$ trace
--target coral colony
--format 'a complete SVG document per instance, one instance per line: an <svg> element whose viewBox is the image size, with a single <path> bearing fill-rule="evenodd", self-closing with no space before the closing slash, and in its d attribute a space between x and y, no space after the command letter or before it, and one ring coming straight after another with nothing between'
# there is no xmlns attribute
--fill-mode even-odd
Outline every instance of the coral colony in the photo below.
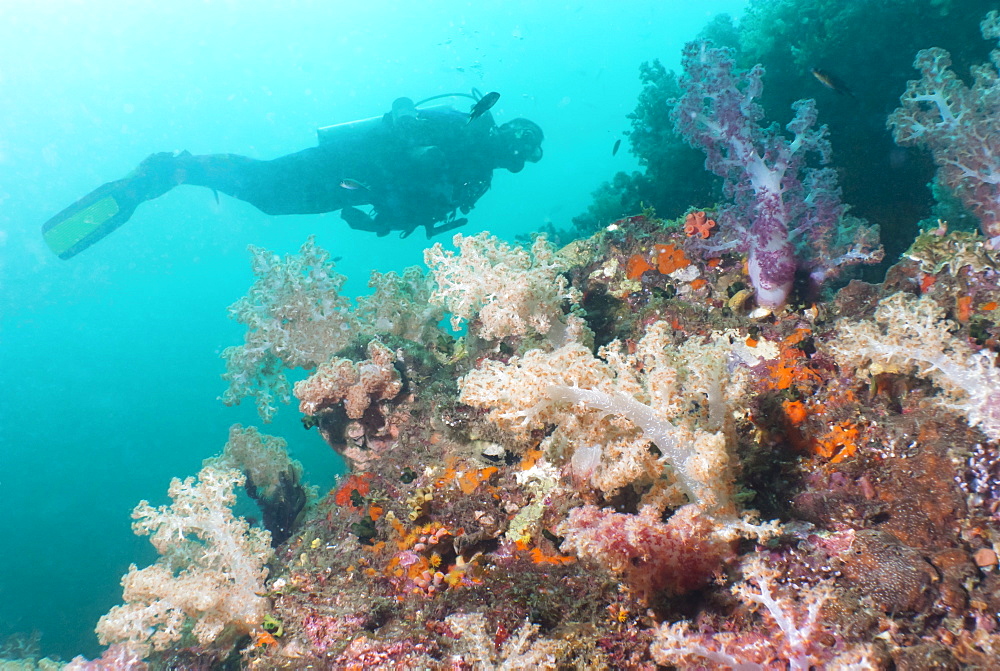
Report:
<svg viewBox="0 0 1000 671"><path fill-rule="evenodd" d="M638 214L558 250L540 235L526 249L483 233L427 249L426 268L372 275L370 296L349 300L329 255L311 240L286 258L253 248L254 286L230 311L248 329L244 345L227 349L227 403L253 398L265 422L294 395L305 424L345 458L350 469L334 490L316 497L278 439L235 426L222 455L207 461L198 476L171 482L167 507L140 503L133 514L135 532L149 537L160 559L123 577L123 601L100 620L96 633L108 649L99 661L75 660L72 668L447 669L850 669L997 668L1000 663L1000 484L1000 264L998 212L1000 81L993 65L979 66L969 87L948 70L947 54L932 49L917 56L921 79L910 84L890 122L899 141L930 146L945 184L980 218L983 233L925 231L879 285L854 280L833 294L828 281L848 265L878 259L877 231L847 214L828 161L831 148L812 101L797 102L785 131L761 118L762 68L739 72L728 52L701 41L687 45L674 122L726 185L720 204L699 203L675 222ZM237 487L244 487L262 509L262 528L231 513ZM997 12L982 22L987 39L1000 36ZM309 373L292 387L285 374L296 367Z"/></svg>
<svg viewBox="0 0 1000 671"><path fill-rule="evenodd" d="M687 44L681 61L686 75L681 82L683 93L672 112L675 126L689 143L706 151L706 169L723 178L726 201L716 215L728 240L738 240L738 246L747 251L748 274L759 305L765 308L782 307L788 299L798 267L806 264L816 285L832 275L842 264L881 260L880 251L870 242L878 236L859 226L852 244L837 255L830 254L830 240L847 212L841 203L836 173L831 167L808 167L808 158L813 154L820 166L830 162L832 152L825 127L816 127L817 111L813 100L800 100L793 104L794 117L786 126L789 136L783 136L776 125L762 126L763 110L755 101L763 89L764 69L760 66L738 74L729 51L704 42ZM797 243L805 251L814 250L807 260L797 250Z"/></svg>

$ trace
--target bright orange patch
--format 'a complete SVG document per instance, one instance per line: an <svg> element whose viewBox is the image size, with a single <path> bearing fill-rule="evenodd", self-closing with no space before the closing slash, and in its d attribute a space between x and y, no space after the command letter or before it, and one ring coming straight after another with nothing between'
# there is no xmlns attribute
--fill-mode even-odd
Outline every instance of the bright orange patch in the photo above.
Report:
<svg viewBox="0 0 1000 671"><path fill-rule="evenodd" d="M789 401L785 400L782 405L786 416L792 425L797 425L802 423L808 415L808 412L804 404L800 401Z"/></svg>
<svg viewBox="0 0 1000 671"><path fill-rule="evenodd" d="M778 359L769 363L770 376L766 381L771 388L779 390L785 390L794 386L806 392L822 384L823 379L819 372L810 367L810 361L806 354L798 345L811 336L811 330L807 328L799 328L782 341L780 355Z"/></svg>
<svg viewBox="0 0 1000 671"><path fill-rule="evenodd" d="M771 366L771 380L775 389L782 390L788 389L794 385L810 387L820 384L822 380L821 376L806 365L802 365L798 362L780 362Z"/></svg>
<svg viewBox="0 0 1000 671"><path fill-rule="evenodd" d="M925 274L921 280L921 293L925 293L936 281L936 276L930 275Z"/></svg>
<svg viewBox="0 0 1000 671"><path fill-rule="evenodd" d="M369 515L374 522L380 519L384 511L383 506L373 505L369 507Z"/></svg>
<svg viewBox="0 0 1000 671"><path fill-rule="evenodd" d="M692 263L685 255L683 251L672 244L666 245L654 245L656 266L658 271L662 274L669 274L677 270L688 266Z"/></svg>
<svg viewBox="0 0 1000 671"><path fill-rule="evenodd" d="M483 482L489 479L494 473L498 472L498 468L494 467L489 467L470 471L465 473L458 479L458 483L461 490L466 495L470 494Z"/></svg>
<svg viewBox="0 0 1000 671"><path fill-rule="evenodd" d="M994 301L991 301L980 306L980 309L986 311L992 311L997 309L998 303Z"/></svg>
<svg viewBox="0 0 1000 671"><path fill-rule="evenodd" d="M458 469L456 468L454 459L449 459L445 472L441 477L434 481L433 486L437 489L442 489L450 482L456 478L458 474Z"/></svg>
<svg viewBox="0 0 1000 671"><path fill-rule="evenodd" d="M689 212L685 218L684 228L685 232L688 237L699 236L705 240L710 236L712 229L716 226L716 222L712 219L708 219L705 211Z"/></svg>
<svg viewBox="0 0 1000 671"><path fill-rule="evenodd" d="M802 342L811 336L811 329L802 327L804 328L798 328L790 335L783 340L783 344L788 345L796 345Z"/></svg>
<svg viewBox="0 0 1000 671"><path fill-rule="evenodd" d="M721 257L714 257L707 260L706 265L709 268L715 268L720 265L722 260Z"/></svg>
<svg viewBox="0 0 1000 671"><path fill-rule="evenodd" d="M748 336L746 339L745 343L747 346L752 348L757 346L757 345L759 341L755 338Z"/></svg>
<svg viewBox="0 0 1000 671"><path fill-rule="evenodd" d="M372 473L365 473L361 474L352 474L337 488L334 499L336 504L340 506L347 505L359 512L361 509L354 506L352 502L352 492L357 491L359 495L363 497L369 493L370 489L370 482L373 477Z"/></svg>
<svg viewBox="0 0 1000 671"><path fill-rule="evenodd" d="M707 284L706 280L702 278L698 278L690 282L690 286L695 290L699 289Z"/></svg>
<svg viewBox="0 0 1000 671"><path fill-rule="evenodd" d="M642 255L636 254L629 258L626 264L626 278L633 280L638 279L646 272L655 268Z"/></svg>
<svg viewBox="0 0 1000 671"><path fill-rule="evenodd" d="M852 422L844 421L830 427L829 431L817 440L815 444L815 451L819 456L830 459L831 463L838 463L855 454L858 446L857 441L860 432L858 426Z"/></svg>
<svg viewBox="0 0 1000 671"><path fill-rule="evenodd" d="M407 530L399 520L394 516L388 518L391 526L399 536L405 540L405 538L407 535ZM407 546L404 543L404 541L400 541L401 549L406 549Z"/></svg>
<svg viewBox="0 0 1000 671"><path fill-rule="evenodd" d="M522 458L520 464L521 470L530 470L542 456L542 449L536 448L526 452Z"/></svg>
<svg viewBox="0 0 1000 671"><path fill-rule="evenodd" d="M963 296L958 298L957 303L957 317L960 322L965 323L969 320L972 310L972 296Z"/></svg>
<svg viewBox="0 0 1000 671"><path fill-rule="evenodd" d="M259 648L265 646L277 646L278 642L273 635L266 631L253 631L254 647Z"/></svg>
<svg viewBox="0 0 1000 671"><path fill-rule="evenodd" d="M530 551L530 555L534 563L539 564L555 564L555 565L571 563L575 561L575 557L559 555L559 556L545 554L541 549L536 547Z"/></svg>

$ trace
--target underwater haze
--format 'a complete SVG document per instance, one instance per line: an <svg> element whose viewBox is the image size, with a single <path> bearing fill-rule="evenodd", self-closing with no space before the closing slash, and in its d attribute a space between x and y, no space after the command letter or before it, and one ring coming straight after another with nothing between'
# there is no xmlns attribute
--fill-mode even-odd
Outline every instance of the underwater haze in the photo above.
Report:
<svg viewBox="0 0 1000 671"><path fill-rule="evenodd" d="M340 260L336 268L349 278L345 295L364 294L370 270L396 270L422 262L423 232L404 240L350 230L338 215L267 216L250 205L203 188L182 187L141 206L125 226L72 260L59 260L45 247L40 224L102 183L121 178L152 152L186 150L196 154L231 152L265 160L315 145L317 127L384 114L396 97L422 98L450 92L499 91L502 96L492 111L498 123L526 116L544 129L544 159L515 175L500 170L461 233L488 230L507 240L551 224L564 228L589 205L591 191L617 171L638 167L626 150L611 156L641 89L638 64L656 58L676 69L682 45L719 13L739 14L745 2L450 1L414 2L204 1L142 2L8 0L0 5L0 344L0 485L4 570L0 575L0 637L40 631L42 653L64 658L100 652L93 630L99 616L121 601L120 579L130 564L147 565L156 557L146 539L132 535L130 512L141 498L161 505L170 478L194 475L204 459L220 452L232 423L261 425L251 403L228 408L217 399L225 388L221 350L242 341L244 328L227 318L227 309L252 283L247 245L256 245L283 254L295 251L309 235ZM305 465L306 479L326 492L344 466L316 432L304 432L294 408L282 408L266 431L287 439L291 453Z"/></svg>

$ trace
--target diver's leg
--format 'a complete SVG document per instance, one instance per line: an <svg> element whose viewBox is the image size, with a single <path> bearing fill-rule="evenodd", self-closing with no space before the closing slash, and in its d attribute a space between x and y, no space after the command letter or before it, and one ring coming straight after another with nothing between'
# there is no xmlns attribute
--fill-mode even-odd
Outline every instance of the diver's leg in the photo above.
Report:
<svg viewBox="0 0 1000 671"><path fill-rule="evenodd" d="M179 156L177 161L182 183L208 187L249 203L268 214L313 214L333 211L346 205L344 189L339 187L340 180L328 153L317 147L274 159L264 161L233 154L199 155Z"/></svg>
<svg viewBox="0 0 1000 671"><path fill-rule="evenodd" d="M180 183L176 168L177 157L171 152L163 152L148 156L127 177L104 184L58 213L43 224L42 229L43 238L49 246L60 258L69 259L102 239L127 222L139 205L144 202L161 196Z"/></svg>

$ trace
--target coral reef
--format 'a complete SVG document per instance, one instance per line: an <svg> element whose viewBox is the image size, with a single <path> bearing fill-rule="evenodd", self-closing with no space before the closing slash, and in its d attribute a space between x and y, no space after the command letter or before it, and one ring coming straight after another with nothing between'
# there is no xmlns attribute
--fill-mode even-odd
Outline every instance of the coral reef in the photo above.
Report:
<svg viewBox="0 0 1000 671"><path fill-rule="evenodd" d="M840 365L857 367L868 361L871 370L881 372L904 372L928 377L946 393L934 399L945 407L963 413L972 426L978 426L992 441L1000 441L1000 369L996 365L996 354L987 350L974 351L970 346L952 335L957 325L944 318L944 312L930 297L914 298L902 292L882 300L874 316L876 324L869 322L844 323L839 329L836 340L828 344Z"/></svg>
<svg viewBox="0 0 1000 671"><path fill-rule="evenodd" d="M750 315L745 254L736 246L718 245L715 210L693 210L672 223L637 214L617 228L555 253L541 240L533 253L484 236L429 253L436 288L414 293L422 275L382 285L401 292L397 322L415 326L377 339L360 334L296 387L306 425L347 458L351 470L326 496L286 523L291 533L269 560L268 533L248 527L227 511L241 472L212 470L211 465L239 468L265 494L284 491L280 473L301 475L276 439L233 426L227 450L194 479L172 484L173 508L137 508L137 530L151 533L163 559L125 577L125 601L98 625L102 640L157 667L238 664L251 668L657 668L835 668L988 667L998 662L997 550L1000 538L995 382L1000 336L1000 267L981 235L943 230L923 234L880 286L852 281L829 302L797 300L761 319ZM425 325L434 312L421 299L455 310L473 333L457 341Z"/></svg>
<svg viewBox="0 0 1000 671"><path fill-rule="evenodd" d="M172 507L137 507L136 531L149 534L162 559L125 577L125 600L97 625L109 659L141 656L153 668L241 665L247 668L857 669L994 668L1000 666L1000 367L1000 257L982 234L938 226L923 232L877 285L855 280L836 290L816 287L848 262L876 259L872 229L845 214L830 167L806 166L803 151L824 156L829 148L811 103L799 103L787 133L762 123L760 68L740 73L729 53L695 42L685 52L686 73L671 108L677 131L704 148L727 190L714 207L689 202L668 221L644 209L558 250L541 236L522 248L485 233L426 250L427 269L373 276L373 296L347 302L327 254L310 243L286 259L256 252L258 282L238 311L250 328L246 346L229 359L250 362L245 384L268 405L288 390L283 369L301 365L313 373L294 387L304 425L345 458L350 469L324 497L295 514L301 473L276 439L234 426L226 451L193 478L171 484ZM233 491L245 478L283 543L232 515ZM456 339L436 326L444 316L464 335Z"/></svg>
<svg viewBox="0 0 1000 671"><path fill-rule="evenodd" d="M751 0L737 21L722 14L705 27L699 37L733 49L740 69L763 65L769 83L758 99L767 119L783 118L793 100L815 97L822 122L828 125L844 200L857 216L879 224L888 260L898 258L918 231L918 222L933 214L967 230L977 225L969 212L953 207L943 208L946 195L925 190L936 169L929 155L921 151L900 151L884 124L886 113L898 105L898 95L905 87L914 53L933 44L950 52L962 75L968 66L987 60L990 47L978 38L978 22L996 5L992 0L847 2L828 0ZM589 235L617 219L647 207L672 220L692 206L703 207L720 199L719 181L701 169L703 160L679 138L669 116L679 94L677 75L654 61L639 68L643 90L630 117L629 147L645 170L619 173L596 189L589 210L574 219L574 230L552 230L549 237L564 244L576 237ZM841 91L829 89L814 74L813 69L841 80ZM878 281L885 267L862 272L868 281Z"/></svg>

